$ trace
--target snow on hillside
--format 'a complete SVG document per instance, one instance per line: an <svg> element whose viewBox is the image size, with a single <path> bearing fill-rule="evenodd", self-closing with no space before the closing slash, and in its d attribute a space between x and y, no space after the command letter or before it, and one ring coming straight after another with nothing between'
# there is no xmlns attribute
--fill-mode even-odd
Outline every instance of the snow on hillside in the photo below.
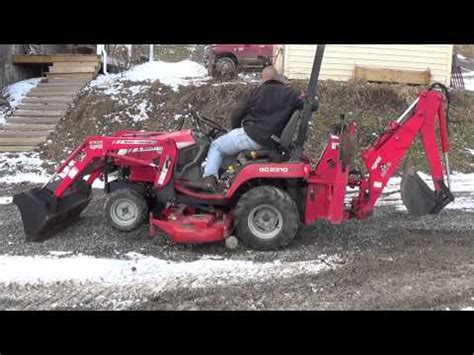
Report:
<svg viewBox="0 0 474 355"><path fill-rule="evenodd" d="M466 91L467 90L474 91L474 72L469 72L467 73L463 73L463 79Z"/></svg>
<svg viewBox="0 0 474 355"><path fill-rule="evenodd" d="M42 78L33 78L26 80L17 82L8 86L4 88L2 94L7 99L9 103L12 108L16 108L20 103L23 97L33 88L37 86L40 82ZM6 111L2 111L4 112L0 112L0 125L5 124L5 119Z"/></svg>
<svg viewBox="0 0 474 355"><path fill-rule="evenodd" d="M107 88L111 88L121 81L132 81L136 82L149 81L158 81L163 84L171 87L173 90L178 91L179 86L186 86L192 83L195 85L207 80L207 71L204 66L196 62L187 60L175 63L171 63L160 61L149 62L136 66L129 70L122 73L116 74L102 75L90 83L90 87ZM113 94L114 90L107 92Z"/></svg>

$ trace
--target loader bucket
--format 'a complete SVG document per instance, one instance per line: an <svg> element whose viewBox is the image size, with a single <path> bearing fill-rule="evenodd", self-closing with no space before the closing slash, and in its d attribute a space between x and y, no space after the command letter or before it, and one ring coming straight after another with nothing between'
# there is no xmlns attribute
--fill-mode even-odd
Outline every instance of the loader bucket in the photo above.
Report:
<svg viewBox="0 0 474 355"><path fill-rule="evenodd" d="M435 192L430 188L418 174L417 172L412 169L408 169L403 175L401 183L401 197L404 204L410 214L416 216L422 216L431 213L435 208L437 204Z"/></svg>
<svg viewBox="0 0 474 355"><path fill-rule="evenodd" d="M16 204L20 211L24 227L24 231L26 236L26 241L39 241L47 239L51 237L60 230L73 222L80 214L90 201L92 197L90 188L85 182L81 180L70 189L60 198L54 197L54 189L58 185L58 181L49 184L43 188L36 188L17 194L13 198L13 202Z"/></svg>

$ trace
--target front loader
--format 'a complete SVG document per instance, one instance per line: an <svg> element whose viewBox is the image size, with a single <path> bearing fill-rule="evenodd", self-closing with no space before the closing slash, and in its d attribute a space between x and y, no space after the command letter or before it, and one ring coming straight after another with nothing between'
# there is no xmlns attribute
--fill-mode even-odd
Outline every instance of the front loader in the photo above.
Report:
<svg viewBox="0 0 474 355"><path fill-rule="evenodd" d="M222 170L220 177L221 192L212 194L189 188L186 183L202 177L202 168L210 143L228 130L211 120L192 112L193 129L163 132L120 131L113 136L90 136L59 166L49 182L43 186L15 195L14 202L20 210L27 240L38 241L47 238L76 219L92 198L91 187L96 178L103 180L108 198L104 214L112 227L124 233L139 228L148 218L152 237L163 231L176 243L189 243L193 244L226 241L226 246L235 247L237 239L252 248L266 250L285 246L294 239L301 224L308 225L322 219L337 224L352 218L364 219L372 215L375 204L390 179L398 169L407 151L417 136L421 137L434 185L433 192L413 170L407 171L402 178L401 197L409 212L415 215L437 213L454 199L449 187L449 166L447 155L449 148L445 102L448 97L447 89L438 83L421 92L416 101L395 121L390 122L388 126L360 155L366 170L365 174L353 168L357 127L355 123L341 120L330 134L325 148L315 166L304 153L303 146L306 139L313 103L308 100L301 111L294 112L280 137L273 137L278 143L277 149L242 152L234 163ZM317 49L308 89L308 97L316 97L316 87L325 47L321 45ZM436 126L439 126L442 151L445 155L444 171L437 142ZM349 198L348 190L356 190L356 197Z"/></svg>

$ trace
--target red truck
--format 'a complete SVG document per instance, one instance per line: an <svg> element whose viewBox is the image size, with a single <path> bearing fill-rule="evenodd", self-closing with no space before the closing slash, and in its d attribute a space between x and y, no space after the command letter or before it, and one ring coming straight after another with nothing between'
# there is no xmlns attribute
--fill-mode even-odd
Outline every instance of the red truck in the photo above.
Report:
<svg viewBox="0 0 474 355"><path fill-rule="evenodd" d="M213 44L215 45L206 46L204 52L204 61L205 65L208 70L210 75L217 78L232 79L236 77L239 72L248 72L261 70L267 65L272 64L273 60L273 55L274 45L246 44Z"/></svg>

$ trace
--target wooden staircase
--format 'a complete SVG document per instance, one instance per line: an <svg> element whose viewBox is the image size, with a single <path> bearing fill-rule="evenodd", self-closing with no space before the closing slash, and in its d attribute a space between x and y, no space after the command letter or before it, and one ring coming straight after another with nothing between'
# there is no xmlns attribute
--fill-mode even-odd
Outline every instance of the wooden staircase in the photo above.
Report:
<svg viewBox="0 0 474 355"><path fill-rule="evenodd" d="M51 64L45 78L39 85L31 90L24 98L3 127L0 127L0 152L18 152L31 151L46 140L48 134L54 130L56 125L65 114L69 106L74 100L76 95L88 82L96 77L100 68L100 57L93 55L60 55L40 56L30 55L28 56L16 56L28 58L16 58L16 64L45 64Z"/></svg>

